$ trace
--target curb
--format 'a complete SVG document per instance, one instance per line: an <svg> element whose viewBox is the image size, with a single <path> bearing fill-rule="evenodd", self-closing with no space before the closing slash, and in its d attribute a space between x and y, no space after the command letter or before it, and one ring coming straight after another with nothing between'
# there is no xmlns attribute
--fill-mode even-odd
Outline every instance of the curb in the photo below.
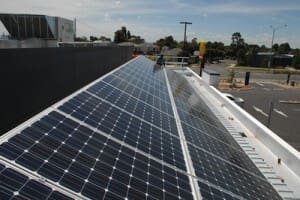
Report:
<svg viewBox="0 0 300 200"><path fill-rule="evenodd" d="M300 104L300 101L291 101L279 100L279 103L292 104Z"/></svg>

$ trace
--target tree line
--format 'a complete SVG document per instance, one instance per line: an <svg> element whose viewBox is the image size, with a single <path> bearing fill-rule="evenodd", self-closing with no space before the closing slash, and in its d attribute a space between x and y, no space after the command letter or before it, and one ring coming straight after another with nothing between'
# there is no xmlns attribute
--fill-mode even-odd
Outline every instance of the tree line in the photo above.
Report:
<svg viewBox="0 0 300 200"><path fill-rule="evenodd" d="M231 44L227 45L221 42L213 41L215 42L209 41L206 44L206 60L209 62L213 62L218 61L225 58L236 59L239 65L250 65L252 61L254 56L259 52L270 52L271 50L264 45L250 44L246 43L240 32L234 32L231 36ZM194 52L199 50L199 41L195 38L185 43L185 45L183 41L177 41L170 35L159 39L153 43L162 49L162 47L174 48L178 48L182 49L181 53L177 56L192 56ZM138 44L144 43L145 41L142 37L137 35L133 35L130 30L129 30L124 26L114 32L114 36L113 41L115 43L130 42ZM289 53L294 55L293 63L292 63L294 67L300 67L300 49L292 49L288 43L284 43L280 44L275 43L272 48L272 52L276 54L289 54ZM90 36L89 39L85 37L81 37L75 38L75 41L94 41L98 40L111 42L110 38L103 36L98 37L94 36Z"/></svg>

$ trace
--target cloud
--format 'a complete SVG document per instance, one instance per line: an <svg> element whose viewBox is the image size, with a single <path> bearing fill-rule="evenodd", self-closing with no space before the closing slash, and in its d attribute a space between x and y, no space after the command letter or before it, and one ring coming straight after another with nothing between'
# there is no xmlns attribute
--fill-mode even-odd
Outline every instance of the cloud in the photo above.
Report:
<svg viewBox="0 0 300 200"><path fill-rule="evenodd" d="M104 17L104 21L109 22L107 21L112 21L110 14L106 13L102 16Z"/></svg>
<svg viewBox="0 0 300 200"><path fill-rule="evenodd" d="M81 7L83 5L82 2L77 2L76 1L75 6Z"/></svg>
<svg viewBox="0 0 300 200"><path fill-rule="evenodd" d="M200 8L200 10L205 11L208 13L228 13L235 14L233 13L240 14L262 14L279 12L292 11L300 11L300 5L298 4L293 5L289 4L281 5L283 4L277 5L271 5L265 4L267 5L257 4L253 5L249 4L233 3L228 3L226 4L220 4L210 5Z"/></svg>
<svg viewBox="0 0 300 200"><path fill-rule="evenodd" d="M14 0L0 0L0 12L5 13L46 14L45 15L64 17L70 19L77 18L77 29L78 35L104 35L113 37L114 31L125 25L134 35L140 35L150 42L169 35L173 35L175 39L181 41L183 38L183 28L178 22L183 19L193 22L193 25L188 27L188 31L192 33L187 35L189 40L195 37L213 41L222 41L229 44L231 33L225 33L237 28L239 31L252 32L245 39L255 43L255 41L269 43L269 36L262 33L269 31L268 25L286 21L292 28L291 20L282 16L288 16L288 13L298 13L292 11L300 11L300 4L295 1L286 2L281 0L273 1L260 1L256 0L250 1L217 0L213 1L205 0L193 0L189 1L179 0L168 0L164 1L156 0L149 1L131 0L59 0L44 1L38 0L28 0L24 1ZM295 28L295 36L289 41L297 43L300 30ZM241 24L246 20L251 19L255 27L251 30L248 25ZM298 27L298 20L294 20L294 26ZM284 40L284 37L277 36L278 41ZM204 34L202 30L207 30L209 34ZM256 21L259 17L265 22ZM0 34L4 31L0 26ZM231 16L225 19L224 16Z"/></svg>

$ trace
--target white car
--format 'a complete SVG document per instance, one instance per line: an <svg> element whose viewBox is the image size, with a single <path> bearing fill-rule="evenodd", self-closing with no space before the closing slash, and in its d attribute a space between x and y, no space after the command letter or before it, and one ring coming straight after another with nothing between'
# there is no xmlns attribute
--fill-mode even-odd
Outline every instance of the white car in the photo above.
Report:
<svg viewBox="0 0 300 200"><path fill-rule="evenodd" d="M231 94L227 93L223 93L226 97L234 102L238 105L243 108L244 104L244 99L240 98L241 97L236 97Z"/></svg>

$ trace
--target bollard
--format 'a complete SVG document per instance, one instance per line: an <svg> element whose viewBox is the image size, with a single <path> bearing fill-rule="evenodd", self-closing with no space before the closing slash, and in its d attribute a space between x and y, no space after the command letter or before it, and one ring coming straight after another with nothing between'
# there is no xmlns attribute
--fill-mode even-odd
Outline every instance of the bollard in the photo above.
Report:
<svg viewBox="0 0 300 200"><path fill-rule="evenodd" d="M288 73L287 78L286 84L288 85L290 80L291 73Z"/></svg>
<svg viewBox="0 0 300 200"><path fill-rule="evenodd" d="M245 79L245 85L249 85L250 76L250 72L246 72Z"/></svg>

